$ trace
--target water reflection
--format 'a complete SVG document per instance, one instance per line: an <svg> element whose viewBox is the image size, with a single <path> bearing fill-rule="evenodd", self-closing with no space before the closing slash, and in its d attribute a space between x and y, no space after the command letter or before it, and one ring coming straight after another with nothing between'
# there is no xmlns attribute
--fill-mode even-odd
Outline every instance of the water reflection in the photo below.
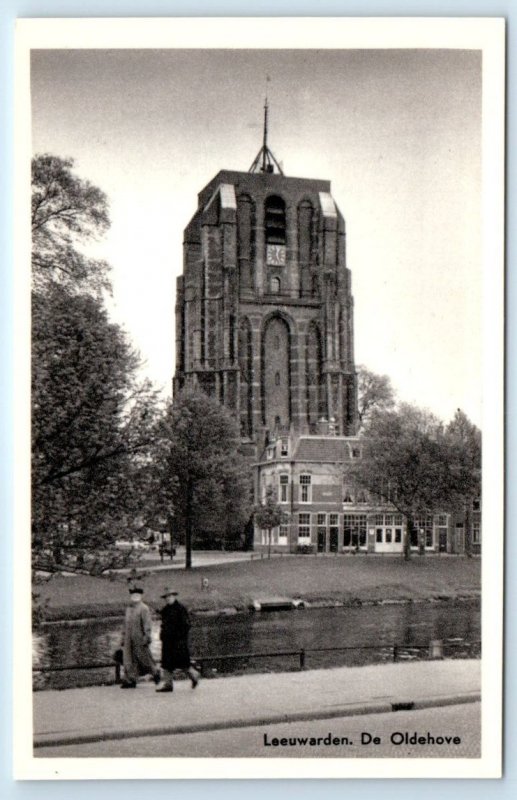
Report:
<svg viewBox="0 0 517 800"><path fill-rule="evenodd" d="M400 645L399 659L427 657L427 651L414 649L415 645L426 645L433 639L446 640L446 657L477 656L480 649L470 645L480 640L480 605L478 601L368 606L290 611L205 618L194 616L191 637L191 651L195 657L235 654L307 650L306 667L313 668L383 662L393 658L392 644ZM33 658L35 667L52 667L109 661L115 649L120 645L122 621L112 619L64 626L51 625L34 637ZM266 657L249 660L244 658L233 661L214 660L205 664L206 674L252 671L280 671L299 668L298 655L279 658ZM106 682L113 679L115 672L111 670L56 673L36 676L36 685L58 687ZM159 624L157 620L153 626L152 653L160 660ZM370 648L361 650L309 652L326 648L351 648L355 646Z"/></svg>

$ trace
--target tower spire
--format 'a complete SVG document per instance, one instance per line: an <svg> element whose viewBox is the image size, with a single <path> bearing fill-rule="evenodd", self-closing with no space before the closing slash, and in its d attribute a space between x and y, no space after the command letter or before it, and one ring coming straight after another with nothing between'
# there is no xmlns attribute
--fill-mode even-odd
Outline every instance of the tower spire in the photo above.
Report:
<svg viewBox="0 0 517 800"><path fill-rule="evenodd" d="M266 156L268 149L267 144L268 122L268 109L267 90L266 94L264 106L264 127L263 136L262 159L262 166L261 171L266 173Z"/></svg>
<svg viewBox="0 0 517 800"><path fill-rule="evenodd" d="M251 174L259 171L263 173L274 173L276 168L279 174L283 175L283 171L272 152L269 148L267 143L268 129L268 115L269 109L267 93L267 83L270 81L269 76L267 76L266 90L264 106L264 116L263 139L263 143L249 170Z"/></svg>

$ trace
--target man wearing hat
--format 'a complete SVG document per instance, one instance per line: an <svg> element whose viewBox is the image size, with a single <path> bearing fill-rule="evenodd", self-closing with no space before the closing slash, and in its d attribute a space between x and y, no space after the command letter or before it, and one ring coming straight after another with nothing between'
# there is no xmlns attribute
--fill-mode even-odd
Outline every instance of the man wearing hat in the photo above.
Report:
<svg viewBox="0 0 517 800"><path fill-rule="evenodd" d="M178 592L166 587L161 597L167 602L160 612L162 621L160 637L162 642L162 665L164 681L164 685L155 691L160 692L173 692L173 670L182 670L188 674L193 688L197 686L200 676L191 664L188 642L190 623L188 611L177 599Z"/></svg>
<svg viewBox="0 0 517 800"><path fill-rule="evenodd" d="M122 689L136 688L138 677L147 674L151 674L156 684L160 682L161 677L160 672L151 654L149 646L151 642L151 613L149 608L142 600L143 590L141 586L131 584L129 588L130 604L126 609L124 630L122 646L123 654L124 679L121 685Z"/></svg>

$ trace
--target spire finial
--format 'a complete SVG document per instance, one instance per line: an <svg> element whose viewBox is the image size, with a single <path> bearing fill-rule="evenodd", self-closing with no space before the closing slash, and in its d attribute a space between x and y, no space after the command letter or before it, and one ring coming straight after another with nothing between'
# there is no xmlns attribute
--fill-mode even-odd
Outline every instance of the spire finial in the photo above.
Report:
<svg viewBox="0 0 517 800"><path fill-rule="evenodd" d="M260 164L260 171L264 173L273 173L276 166L279 173L283 175L283 171L277 161L267 144L268 128L268 114L269 110L268 97L268 84L270 80L269 74L266 77L266 88L264 106L264 116L263 143L261 148L249 170L250 173L257 172Z"/></svg>

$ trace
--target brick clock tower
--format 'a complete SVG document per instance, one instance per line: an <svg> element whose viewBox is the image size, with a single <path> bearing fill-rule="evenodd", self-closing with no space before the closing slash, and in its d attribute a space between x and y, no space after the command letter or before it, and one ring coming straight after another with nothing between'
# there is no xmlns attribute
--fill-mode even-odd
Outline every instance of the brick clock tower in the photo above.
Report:
<svg viewBox="0 0 517 800"><path fill-rule="evenodd" d="M244 452L255 459L267 438L279 433L316 434L318 421L325 417L336 435L353 436L357 428L357 388L353 348L353 305L350 270L346 267L345 222L331 194L329 181L286 177L267 145L267 103L263 144L249 172L221 170L198 195L198 209L185 230L183 275L177 279L175 394L185 386L196 384L234 412L239 419Z"/></svg>

